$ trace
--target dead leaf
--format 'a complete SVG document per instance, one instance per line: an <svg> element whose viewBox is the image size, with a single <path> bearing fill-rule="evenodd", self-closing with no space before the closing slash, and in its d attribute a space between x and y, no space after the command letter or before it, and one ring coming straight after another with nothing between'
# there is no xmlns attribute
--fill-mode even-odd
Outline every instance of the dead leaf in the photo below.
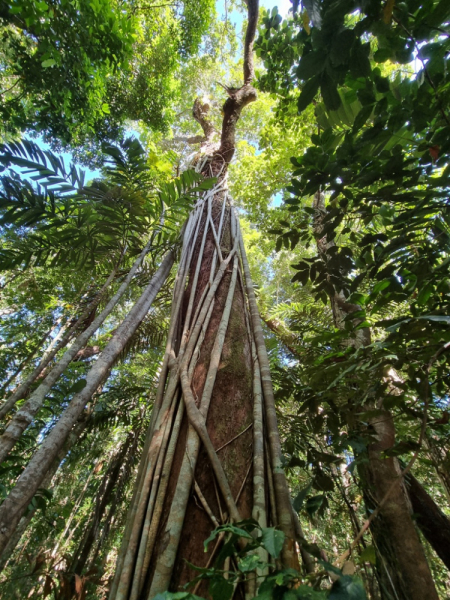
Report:
<svg viewBox="0 0 450 600"><path fill-rule="evenodd" d="M35 560L35 564L32 573L36 573L37 571L41 569L41 568L45 563L45 555L44 553L40 553L36 556Z"/></svg>
<svg viewBox="0 0 450 600"><path fill-rule="evenodd" d="M440 148L438 145L435 145L431 147L430 146L429 151L430 155L433 160L434 161L438 160Z"/></svg>
<svg viewBox="0 0 450 600"><path fill-rule="evenodd" d="M77 574L74 575L75 579L75 589L78 599L80 599L82 594L84 581L83 582L82 578Z"/></svg>
<svg viewBox="0 0 450 600"><path fill-rule="evenodd" d="M96 474L101 470L103 465L103 461L98 462L94 469L94 473Z"/></svg>
<svg viewBox="0 0 450 600"><path fill-rule="evenodd" d="M309 16L306 10L306 8L302 13L302 20L303 26L308 35L310 35L310 30L311 32L310 26L309 24L310 20Z"/></svg>
<svg viewBox="0 0 450 600"><path fill-rule="evenodd" d="M356 571L356 566L354 562L352 561L346 561L343 566L342 571L344 575L353 575Z"/></svg>

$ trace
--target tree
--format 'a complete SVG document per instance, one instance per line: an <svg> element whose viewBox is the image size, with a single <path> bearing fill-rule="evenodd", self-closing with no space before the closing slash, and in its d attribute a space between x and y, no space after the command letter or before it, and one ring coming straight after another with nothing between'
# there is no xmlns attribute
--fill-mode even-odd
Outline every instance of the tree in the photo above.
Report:
<svg viewBox="0 0 450 600"><path fill-rule="evenodd" d="M176 589L192 580L191 564L208 569L223 538L222 533L209 556L205 556L203 545L213 524L237 535L245 553L246 539L252 539L248 533L231 525L253 517L252 527L260 530L263 539L270 537L277 541L266 546L273 559L280 557L285 568L297 565L293 543L297 536L286 481L281 468L281 453L268 360L250 274L238 222L229 200L226 181L227 169L235 150L235 127L241 111L257 97L252 84L254 73L252 50L258 15L258 2L248 2L248 23L244 48L244 84L238 88L228 89L229 97L225 103L220 142L214 143L215 131L208 119L209 106L198 99L194 102L193 116L203 128L202 152L197 158L197 170L218 178L216 186L201 199L187 223L179 269L175 285L170 331L156 400L110 598L151 597L168 589ZM240 581L240 571L231 567L226 543L215 564L226 571L231 581L220 575L211 583L230 597ZM246 593L255 594L258 582L253 577L245 582ZM194 589L206 590L204 582ZM253 482L248 478L252 470Z"/></svg>
<svg viewBox="0 0 450 600"><path fill-rule="evenodd" d="M184 98L177 100L174 139L161 141L146 129L147 159L154 168L148 190L168 178L174 164L178 175L192 159L197 172L216 179L214 189L198 188L197 204L183 231L183 246L170 315L169 283L125 345L117 344L110 368L101 353L123 328L123 322L170 246L157 240L128 287L91 342L68 363L2 468L10 500L26 501L25 478L47 490L37 489L3 553L2 597L16 592L25 597L104 597L110 589L113 597L199 598L253 597L304 600L420 597L446 594L449 520L445 514L446 450L448 446L446 289L439 279L445 269L447 248L436 224L445 223L445 193L439 169L427 181L420 155L411 149L418 138L404 133L403 191L400 195L394 151L384 129L373 131L378 117L371 114L359 130L353 130L372 80L376 102L383 99L372 56L388 43L373 33L396 8L365 6L362 14L347 5L308 4L308 10L282 23L275 11L264 14L259 50L270 69L242 86L240 64L220 69L208 52L225 30L215 26L201 54L179 71ZM44 336L65 339L73 321L79 319L78 335L95 321L117 290L142 247L147 206L137 188L125 194L129 175L117 185L93 183L90 195L79 192L67 202L44 191L32 204L33 190L11 179L4 216L3 251L10 267L2 292L7 346L1 355L8 384L25 381L42 356L32 353ZM382 76L389 80L388 111L398 111L399 89L408 89L408 103L417 90L408 83L416 77L408 67L379 63ZM62 447L38 484L36 455L62 432L65 423L73 426ZM126 239L130 244L98 308L90 309L114 266L109 260ZM298 115L298 97L318 82L322 95ZM215 111L219 77L228 83L223 125ZM241 106L255 94L252 85L273 85L277 95ZM407 202L410 194L420 201L423 181L436 186L419 212ZM228 174L237 205L245 215L238 227L226 187ZM331 81L337 84L342 108L329 111ZM363 78L361 46L368 43L371 75ZM201 91L193 110L201 135L187 122L191 99ZM290 552L293 537L301 544L302 568ZM262 347L258 312L264 317L267 355ZM143 459L132 498L136 462L144 444ZM343 40L349 42L349 72L344 77L345 56ZM265 367L265 391L258 376L260 356ZM92 384L85 397L79 394L80 379ZM245 155L231 167L231 155L235 148ZM199 152L184 151L192 141L202 144ZM275 445L260 443L268 429ZM423 19L411 4L408 19ZM442 21L437 42L444 40L447 25ZM30 393L13 420L37 391L35 382ZM165 357L161 345L168 329L169 341ZM45 167L33 172L45 182ZM305 74L306 85L290 85ZM430 4L423 26L436 8ZM417 186L408 178L416 170ZM174 235L182 221L173 222Z"/></svg>
<svg viewBox="0 0 450 600"><path fill-rule="evenodd" d="M0 108L3 123L2 136L8 140L27 129L40 133L55 145L74 147L117 139L123 131L123 125L126 119L140 119L155 130L165 131L172 117L169 107L171 97L176 91L175 70L179 63L179 52L185 58L196 52L202 36L213 16L213 5L207 0L199 4L189 0L166 5L100 0L95 4L83 1L74 4L66 0L57 4L25 0L18 2L3 2L0 11L3 41L0 57L2 64L1 87L2 102ZM96 155L92 150L90 158L86 146L83 157L85 162Z"/></svg>
<svg viewBox="0 0 450 600"><path fill-rule="evenodd" d="M425 239L417 225L418 212L423 228L425 217L440 220L443 180L435 181L427 199L421 199L421 185L435 168L432 149L422 141L434 139L437 127L448 131L448 118L441 105L441 98L448 88L440 43L447 45L447 38L440 40L436 28L447 28L447 16L438 2L421 9L412 2L408 12L372 1L353 20L350 15L357 5L324 3L308 4L301 17L294 6L294 19L280 25L281 17L274 12L265 19L266 30L257 45L269 69L260 81L263 86L282 93L284 106L296 101L300 113L312 102L320 89L322 101L315 109L318 131L304 156L291 159L296 169L287 202L292 218L278 229L279 242L294 247L300 239L308 239L311 234L301 231L312 213L316 215L315 236L320 251L318 257L294 265L298 272L294 279L304 285L311 280L317 299L331 299L335 328L348 330L347 336L339 334L342 356L354 354L350 349L366 345L368 350L343 360L336 382L343 378L365 394L355 404L362 407L376 440L366 441L368 464L361 460L358 467L365 477L364 489L373 514L370 518L384 563L395 567L383 589L388 598L393 585L397 597L435 596L429 572L427 589L420 589L424 579L415 582L409 561L400 566L401 558L406 555L405 532L409 521L411 547L421 552L402 491L394 501L394 490L400 469L395 466L395 430L386 395L386 388L399 397L408 389L425 403L421 431L415 453L404 474L413 466L425 436L427 408L430 402L429 373L448 348L438 327L434 354L419 359L413 377L420 373L421 386L391 375L393 368L403 368L403 359L393 363L387 358L377 365L371 351L378 346L365 337L371 318L396 304L420 319L435 318L428 313L437 307L422 301L414 302L414 291L420 280L415 259L410 254L418 243L438 270L443 258L437 249L444 240ZM389 71L381 65L374 68L370 61L407 63L415 47L423 61L428 51L435 59L423 64L424 87L410 76L389 78ZM357 385L362 364L371 363L381 382L379 386ZM327 209L316 201L312 209L301 207L301 199L314 194L323 201L323 193L330 197ZM341 249L333 242L338 232L350 239ZM415 568L421 562L426 572L424 553L414 561ZM384 397L376 402L379 388ZM417 46L429 42L428 50ZM356 424L353 418L347 425L353 428ZM390 509L392 531L388 526ZM402 521L406 524L393 533ZM381 478L374 474L379 467ZM362 239L364 248L357 248Z"/></svg>

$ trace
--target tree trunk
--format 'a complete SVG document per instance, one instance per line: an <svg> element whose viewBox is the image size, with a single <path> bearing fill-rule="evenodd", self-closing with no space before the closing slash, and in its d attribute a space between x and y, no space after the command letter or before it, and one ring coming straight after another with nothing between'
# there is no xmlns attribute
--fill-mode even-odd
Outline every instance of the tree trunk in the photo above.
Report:
<svg viewBox="0 0 450 600"><path fill-rule="evenodd" d="M411 502L413 514L414 515L418 526L429 543L446 566L450 571L450 521L446 515L442 512L428 493L412 474L408 474L406 478L406 485Z"/></svg>
<svg viewBox="0 0 450 600"><path fill-rule="evenodd" d="M256 28L258 3L251 0L247 3L249 17L244 64L244 86L230 91L225 105L220 147L213 143L214 130L207 119L209 105L195 100L193 114L204 130L202 154L196 168L206 175L218 177L216 187L202 197L187 222L181 259L174 290L170 329L159 387L110 596L111 600L144 600L168 589L178 590L198 574L186 562L202 567L211 565L215 550L204 551L203 542L217 525L253 517L263 529L269 524L279 527L286 535L281 557L284 567L299 567L294 547L295 529L290 498L282 465L269 364L249 269L238 221L227 192L226 171L234 152L236 123L243 107L257 97L251 85L253 66L251 48ZM257 591L254 579L247 583L246 593L252 598ZM204 582L197 586L195 593L208 593ZM237 578L233 596L242 592Z"/></svg>
<svg viewBox="0 0 450 600"><path fill-rule="evenodd" d="M70 450L78 440L86 427L91 413L84 415L74 427L60 452L53 462L42 482L41 488L47 489L50 485L54 476L59 468L62 461ZM14 532L7 545L1 554L0 559L0 572L4 569L18 544L35 514L36 508L32 508L26 515L21 518Z"/></svg>
<svg viewBox="0 0 450 600"><path fill-rule="evenodd" d="M136 443L132 444L138 439L138 435L133 431L128 434L127 438L118 452L113 457L100 485L99 489L96 496L94 512L86 526L85 534L73 556L68 570L73 573L81 574L86 564L93 545L97 538L101 522L107 507L110 502L114 491L119 482L119 475L121 470L124 466L125 459L130 450L130 446L135 449Z"/></svg>
<svg viewBox="0 0 450 600"><path fill-rule="evenodd" d="M358 469L363 485L366 503L371 510L375 510L383 500L379 515L371 522L371 529L382 563L379 571L383 597L395 600L438 600L438 596L420 539L411 516L411 509L404 483L400 477L401 472L398 461L391 457L383 458L381 454L395 445L395 427L391 413L383 408L383 402L380 398L378 402L365 402L364 410L377 409L380 414L368 420L370 428L376 441L368 445L367 452L368 462L358 462ZM326 264L328 260L328 250L335 245L334 241L329 242L322 234L322 223L325 212L325 202L323 194L319 192L314 196L313 206L315 210L314 227L319 253ZM360 310L359 306L349 303L342 290L331 295L331 304L335 328L341 329L345 328L345 319L354 312ZM353 338L349 338L346 343L356 348L371 344L371 331L367 327L356 330ZM358 325L361 320L353 319L354 325Z"/></svg>
<svg viewBox="0 0 450 600"><path fill-rule="evenodd" d="M174 261L174 256L171 250L166 256L153 278L139 299L118 328L112 338L87 375L85 388L80 392L76 394L51 431L47 436L22 473L13 489L0 507L0 552L6 546L14 530L30 501L40 486L53 460L65 442L73 426L83 411L86 404L101 383L106 379L113 364L147 313L156 295L167 278Z"/></svg>
<svg viewBox="0 0 450 600"><path fill-rule="evenodd" d="M30 353L20 364L16 369L8 378L4 383L0 391L1 396L6 393L9 385L22 371L31 361L35 355L44 343L46 339L50 336L53 331L57 326L59 320L57 320L52 326L41 338ZM3 406L0 409L0 418L2 418L2 412Z"/></svg>
<svg viewBox="0 0 450 600"><path fill-rule="evenodd" d="M395 442L395 430L392 416L386 411L381 415L371 420L377 442L370 444L368 448L368 462L358 464L358 471L361 477L366 505L370 511L375 510L387 493L391 490L378 515L370 525L375 544L379 554L379 561L378 565L382 591L382 597L391 600L420 600L424 598L437 599L438 597L421 542L411 515L412 511L404 483L400 477L401 470L398 462L394 457L381 458L382 452L392 448Z"/></svg>
<svg viewBox="0 0 450 600"><path fill-rule="evenodd" d="M442 484L448 502L450 505L450 451L441 443L435 441L431 435L428 434L425 441L429 456L433 462L437 474Z"/></svg>

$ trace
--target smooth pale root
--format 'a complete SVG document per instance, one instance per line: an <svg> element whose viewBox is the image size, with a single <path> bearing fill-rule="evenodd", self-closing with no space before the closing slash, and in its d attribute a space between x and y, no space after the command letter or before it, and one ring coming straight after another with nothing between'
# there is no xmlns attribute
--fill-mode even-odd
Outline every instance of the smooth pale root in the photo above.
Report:
<svg viewBox="0 0 450 600"><path fill-rule="evenodd" d="M242 235L240 235L240 246L252 325L259 364L265 407L265 414L269 439L269 447L276 504L278 525L285 534L287 539L283 547L282 556L285 566L293 568L299 564L292 541L296 538L293 521L291 501L286 479L282 464L282 455L275 406L274 395L270 372L270 367L259 313Z"/></svg>
<svg viewBox="0 0 450 600"><path fill-rule="evenodd" d="M25 430L31 423L42 406L46 396L56 382L79 351L102 324L112 311L127 289L131 281L151 247L152 242L150 240L134 263L120 287L103 310L84 331L80 334L39 386L11 420L0 439L0 463L2 462Z"/></svg>
<svg viewBox="0 0 450 600"><path fill-rule="evenodd" d="M70 433L73 426L83 411L86 403L98 387L108 375L111 367L147 313L152 303L168 276L174 261L174 254L171 250L165 257L157 271L139 299L118 328L112 338L87 375L85 387L80 393L76 394L51 431L30 461L18 480L16 485L0 507L0 553L5 548L16 526L27 507L31 499L41 485L48 469Z"/></svg>

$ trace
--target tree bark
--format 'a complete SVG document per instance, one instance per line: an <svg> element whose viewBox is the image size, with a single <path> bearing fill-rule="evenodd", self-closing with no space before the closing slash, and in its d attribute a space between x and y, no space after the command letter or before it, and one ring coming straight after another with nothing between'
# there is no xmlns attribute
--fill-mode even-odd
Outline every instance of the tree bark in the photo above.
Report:
<svg viewBox="0 0 450 600"><path fill-rule="evenodd" d="M112 271L104 284L94 299L75 322L69 320L54 339L43 355L38 365L26 379L17 387L0 408L0 418L4 418L17 402L27 396L32 385L36 380L45 378L47 376L50 363L59 351L66 347L73 337L79 325L81 324L85 325L83 333L85 333L94 320L89 318L92 314L93 315L105 292L116 275L117 269L117 265ZM92 335L96 331L92 331Z"/></svg>
<svg viewBox="0 0 450 600"><path fill-rule="evenodd" d="M52 480L59 468L62 461L78 440L88 424L90 413L86 413L75 425L67 439L63 447L47 472L41 486L42 488L47 489L51 484ZM33 508L24 516L20 520L12 536L0 556L0 572L4 569L30 523L37 509Z"/></svg>
<svg viewBox="0 0 450 600"><path fill-rule="evenodd" d="M204 553L203 542L218 523L233 522L253 516L261 526L278 526L286 535L281 558L284 567L299 567L293 541L296 535L289 493L282 465L269 363L239 224L227 192L226 171L235 149L235 126L243 108L257 97L250 80L253 75L253 57L251 52L258 12L258 1L248 0L249 22L244 60L244 85L238 89L227 89L220 144L215 148L212 142L213 131L208 122L208 105L196 100L193 115L203 128L202 149L207 152L197 159L197 169L206 175L219 178L215 188L202 197L187 222L181 259L174 290L170 330L157 396L110 596L111 600L144 600L168 589L177 590L198 575L186 562L202 567L212 564L214 550ZM207 587L205 581L197 586L195 593L207 594ZM255 581L245 589L250 598L256 594ZM238 584L232 596L242 592Z"/></svg>
<svg viewBox="0 0 450 600"><path fill-rule="evenodd" d="M72 561L69 567L69 571L73 573L81 574L86 564L93 545L97 538L102 519L113 494L115 487L117 486L120 472L124 464L125 458L130 450L130 446L135 447L133 443L138 437L134 432L130 432L122 446L112 459L100 485L95 501L95 508L90 520L87 524L85 533L79 545L72 558Z"/></svg>
<svg viewBox="0 0 450 600"><path fill-rule="evenodd" d="M412 474L408 474L406 478L406 487L409 493L414 517L418 526L428 542L445 565L450 571L450 521L446 515L441 511L432 498L418 481Z"/></svg>

